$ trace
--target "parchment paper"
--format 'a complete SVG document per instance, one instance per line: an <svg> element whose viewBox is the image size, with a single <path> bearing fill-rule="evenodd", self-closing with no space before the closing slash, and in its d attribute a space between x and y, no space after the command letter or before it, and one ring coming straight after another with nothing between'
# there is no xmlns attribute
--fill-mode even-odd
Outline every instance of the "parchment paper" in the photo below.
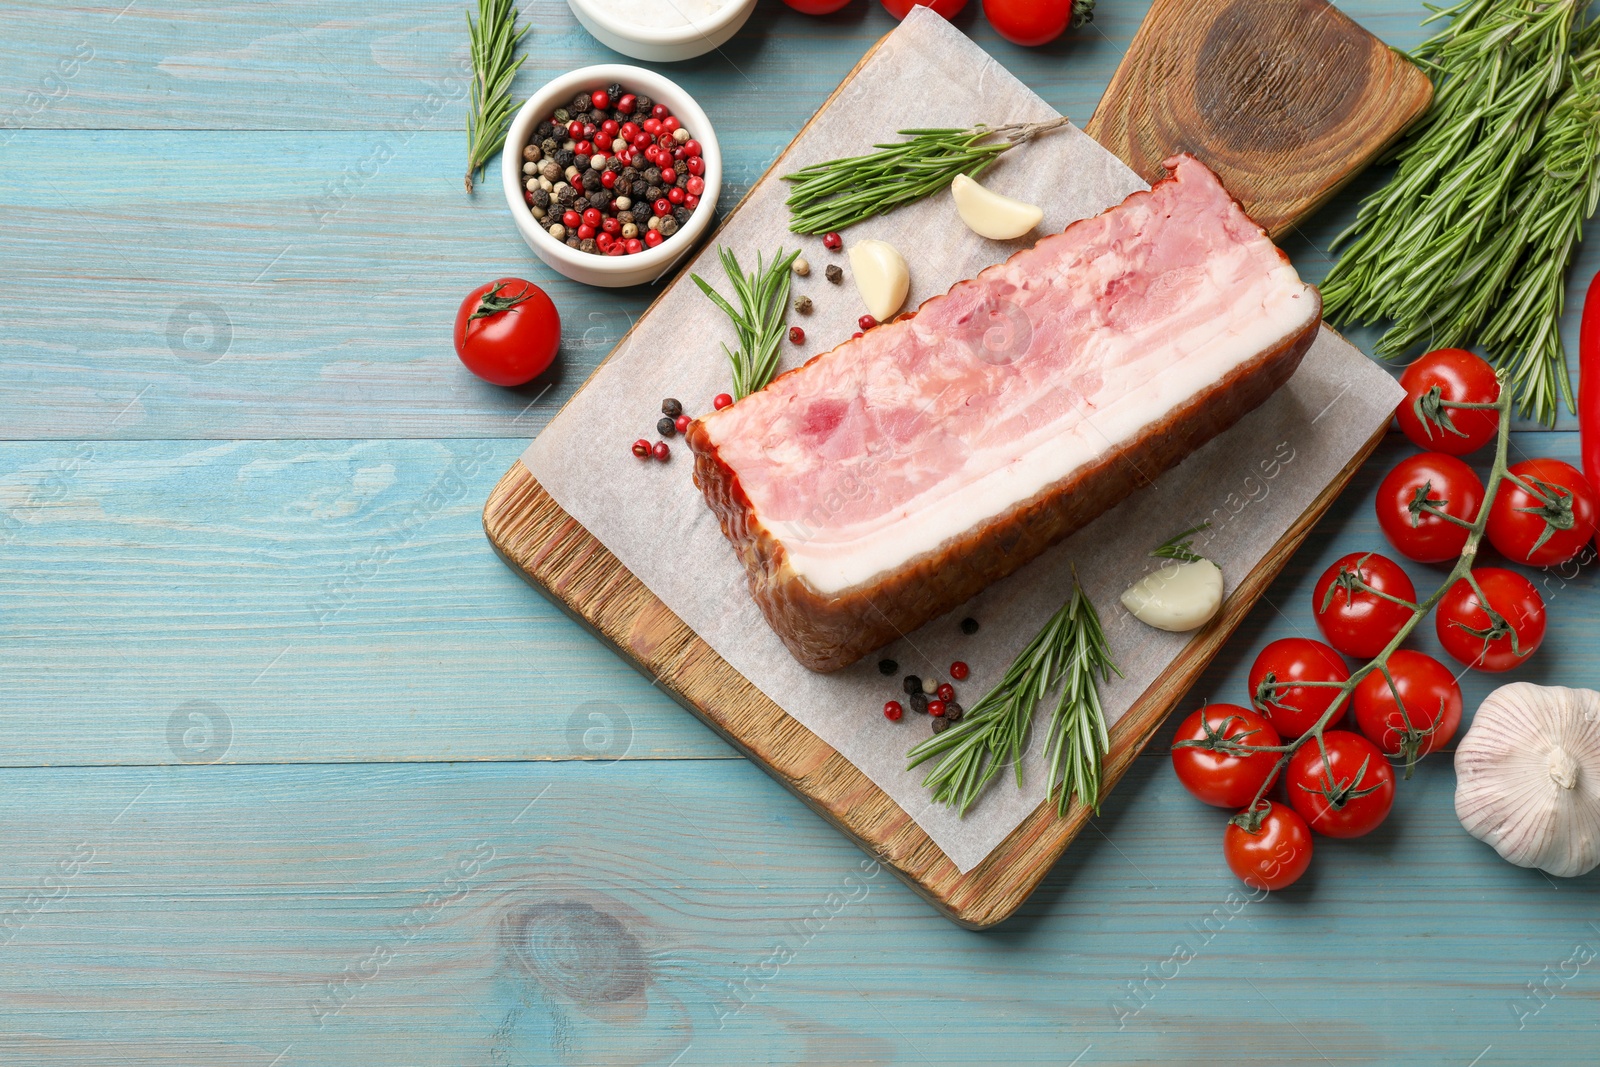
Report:
<svg viewBox="0 0 1600 1067"><path fill-rule="evenodd" d="M957 699L968 707L1001 677L1009 661L1070 593L1073 564L1105 623L1111 649L1122 674L1102 690L1109 720L1119 719L1190 639L1156 631L1124 614L1119 592L1156 563L1145 554L1174 533L1208 518L1214 523L1198 544L1224 571L1230 593L1393 410L1400 392L1392 378L1338 336L1324 330L1291 382L1263 406L1146 489L973 601L842 672L819 676L798 665L773 633L748 594L744 572L691 480L692 456L678 437L669 464L636 461L627 444L653 434L662 397L678 397L692 414L704 411L731 380L718 341L734 342L730 323L691 283L686 269L587 385L530 446L521 460L554 499L728 662L775 702L854 763L914 819L963 872L977 865L1045 796L1042 722L1036 722L1021 790L1007 771L964 819L929 801L919 771L906 771L906 750L931 733L928 717L909 711L898 724L881 716L883 701L900 696L900 679L881 677L876 664L885 655L907 670L944 680L954 659L972 665ZM845 256L787 232L786 185L775 176L819 160L861 153L907 126L996 124L1054 118L1054 110L942 18L918 6L768 178L756 188L719 237L751 269L757 255L800 242L813 269L793 290L814 300L814 314L789 316L808 333L806 346L783 345L784 370L848 337L863 309L850 281ZM1009 153L983 178L987 185L1045 207L1044 234L1113 205L1144 184L1130 169L1073 126ZM975 236L961 224L946 194L851 228L848 239L884 238L903 251L913 274L908 308L1016 250ZM723 292L732 291L710 245L690 267ZM822 277L829 262L847 269L844 284L832 286ZM981 621L980 633L964 637L957 622L969 614Z"/></svg>

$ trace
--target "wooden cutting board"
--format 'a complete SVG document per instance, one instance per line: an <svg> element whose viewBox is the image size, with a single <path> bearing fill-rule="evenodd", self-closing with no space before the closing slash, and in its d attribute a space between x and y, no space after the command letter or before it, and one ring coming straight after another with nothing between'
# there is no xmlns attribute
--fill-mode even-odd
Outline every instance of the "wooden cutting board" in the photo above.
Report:
<svg viewBox="0 0 1600 1067"><path fill-rule="evenodd" d="M1160 175L1160 160L1186 149L1213 166L1256 219L1277 236L1322 203L1385 148L1429 104L1432 89L1424 74L1322 0L1240 0L1218 9L1182 0L1156 0L1086 130L1149 181ZM1026 899L1083 826L1089 810L1075 802L1064 819L1041 804L982 864L963 875L914 822L860 771L747 682L673 614L548 495L520 462L501 479L484 506L484 527L497 552L527 580L952 919L977 929L1003 921ZM1202 631L1112 730L1103 788L1109 791L1377 444L1380 432L1354 457L1231 595L1217 619Z"/></svg>

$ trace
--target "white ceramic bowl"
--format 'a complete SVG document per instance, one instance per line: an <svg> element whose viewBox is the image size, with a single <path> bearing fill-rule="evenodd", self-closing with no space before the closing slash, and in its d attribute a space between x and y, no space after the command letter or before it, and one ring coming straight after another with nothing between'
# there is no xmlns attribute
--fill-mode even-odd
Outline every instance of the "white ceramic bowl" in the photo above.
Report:
<svg viewBox="0 0 1600 1067"><path fill-rule="evenodd" d="M737 33L755 9L756 0L731 0L707 18L681 27L666 29L647 29L622 21L605 9L604 0L568 0L569 6L582 25L600 42L620 53L638 59L653 62L675 62L697 57L720 46Z"/></svg>
<svg viewBox="0 0 1600 1067"><path fill-rule="evenodd" d="M690 252L711 226L720 190L722 171L720 148L709 119L691 96L674 82L649 70L628 65L604 64L577 69L550 81L525 102L509 126L502 155L503 188L512 217L524 241L547 265L573 280L596 286L619 287L650 283ZM686 224L656 247L634 255L606 256L578 251L551 237L530 213L524 195L523 150L537 124L582 91L592 91L616 83L666 105L702 147L705 186L699 204Z"/></svg>

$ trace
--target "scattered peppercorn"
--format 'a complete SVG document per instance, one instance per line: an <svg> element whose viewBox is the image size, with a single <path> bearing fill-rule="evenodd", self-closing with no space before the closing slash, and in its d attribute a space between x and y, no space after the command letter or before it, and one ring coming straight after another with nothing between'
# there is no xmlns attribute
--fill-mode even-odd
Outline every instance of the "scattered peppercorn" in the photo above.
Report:
<svg viewBox="0 0 1600 1067"><path fill-rule="evenodd" d="M908 701L913 710L921 714L927 714L928 697L919 690L909 695Z"/></svg>
<svg viewBox="0 0 1600 1067"><path fill-rule="evenodd" d="M662 416L658 421L656 428L658 433L664 437L671 437L675 435L677 431L675 420L668 416Z"/></svg>
<svg viewBox="0 0 1600 1067"><path fill-rule="evenodd" d="M946 718L941 717L931 720L932 733L937 734L943 732L950 725Z"/></svg>
<svg viewBox="0 0 1600 1067"><path fill-rule="evenodd" d="M843 276L843 270L836 264L829 264L825 270L826 280L833 284L837 284L841 283Z"/></svg>
<svg viewBox="0 0 1600 1067"><path fill-rule="evenodd" d="M788 335L790 342L795 345L802 345L805 340L805 334L803 329L798 326L794 326L789 329Z"/></svg>
<svg viewBox="0 0 1600 1067"><path fill-rule="evenodd" d="M936 680L930 677L921 681L922 691L932 697L938 692L938 684Z"/></svg>
<svg viewBox="0 0 1600 1067"><path fill-rule="evenodd" d="M970 636L978 632L979 628L979 624L977 620L971 617L967 617L962 620L960 624L960 629L963 634Z"/></svg>
<svg viewBox="0 0 1600 1067"><path fill-rule="evenodd" d="M733 402L731 395L725 393L716 395L713 400L713 405L716 410L720 410L730 406Z"/></svg>
<svg viewBox="0 0 1600 1067"><path fill-rule="evenodd" d="M654 458L664 462L668 460L670 455L670 451L669 447L665 441L658 441L652 446L651 451Z"/></svg>
<svg viewBox="0 0 1600 1067"><path fill-rule="evenodd" d="M952 702L946 702L944 718L948 723L955 723L960 721L964 714L964 710L958 703Z"/></svg>
<svg viewBox="0 0 1600 1067"><path fill-rule="evenodd" d="M864 314L858 320L858 326L863 331L867 331L879 325L878 319L869 314Z"/></svg>
<svg viewBox="0 0 1600 1067"><path fill-rule="evenodd" d="M838 251L842 246L842 236L836 232L831 232L824 235L823 240L824 247L831 251Z"/></svg>
<svg viewBox="0 0 1600 1067"><path fill-rule="evenodd" d="M892 659L885 658L879 661L878 668L881 675L888 676L892 676L898 672L898 663Z"/></svg>
<svg viewBox="0 0 1600 1067"><path fill-rule="evenodd" d="M969 665L961 661L952 662L949 673L954 680L965 680L969 674Z"/></svg>
<svg viewBox="0 0 1600 1067"><path fill-rule="evenodd" d="M954 699L954 688L948 683L942 683L937 686L936 693L939 699L947 703Z"/></svg>
<svg viewBox="0 0 1600 1067"><path fill-rule="evenodd" d="M678 416L674 422L676 430L680 433L686 432L691 422L690 417L685 414Z"/></svg>
<svg viewBox="0 0 1600 1067"><path fill-rule="evenodd" d="M903 689L909 694L922 691L922 680L919 676L908 674L903 680Z"/></svg>
<svg viewBox="0 0 1600 1067"><path fill-rule="evenodd" d="M802 257L797 257L792 264L792 269L795 274L803 277L809 275L810 271L810 266L807 260Z"/></svg>
<svg viewBox="0 0 1600 1067"><path fill-rule="evenodd" d="M669 397L663 400L661 406L661 411L664 415L675 418L683 413L683 407L681 403L678 399Z"/></svg>
<svg viewBox="0 0 1600 1067"><path fill-rule="evenodd" d="M794 302L794 307L797 312L803 314L810 314L813 310L814 305L811 299L807 296L801 296Z"/></svg>
<svg viewBox="0 0 1600 1067"><path fill-rule="evenodd" d="M634 456L642 459L646 459L650 457L652 453L650 442L644 439L639 439L634 442L631 449Z"/></svg>
<svg viewBox="0 0 1600 1067"><path fill-rule="evenodd" d="M903 707L899 702L891 700L885 703L883 711L885 717L891 721L898 721L902 718L903 712Z"/></svg>

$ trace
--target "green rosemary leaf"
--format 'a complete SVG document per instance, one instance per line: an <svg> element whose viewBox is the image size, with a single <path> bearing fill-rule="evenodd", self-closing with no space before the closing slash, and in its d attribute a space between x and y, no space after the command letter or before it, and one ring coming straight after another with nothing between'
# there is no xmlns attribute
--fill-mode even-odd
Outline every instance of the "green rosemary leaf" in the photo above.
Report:
<svg viewBox="0 0 1600 1067"><path fill-rule="evenodd" d="M1151 557L1170 559L1182 562L1197 562L1205 558L1194 551L1192 541L1194 535L1209 528L1211 520L1206 520L1177 534L1150 552Z"/></svg>
<svg viewBox="0 0 1600 1067"><path fill-rule="evenodd" d="M937 801L955 807L963 816L1008 763L1014 766L1018 787L1023 782L1022 760L1036 707L1058 683L1062 689L1053 711L1046 742L1051 788L1057 791L1058 811L1064 812L1072 794L1097 809L1103 757L1108 748L1108 735L1098 687L1114 670L1099 617L1081 588L1076 585L1072 596L1010 664L1002 680L969 709L960 722L918 744L908 754L909 768L937 758L937 762L923 780Z"/></svg>
<svg viewBox="0 0 1600 1067"><path fill-rule="evenodd" d="M723 346L731 365L735 400L762 389L775 374L779 364L779 348L784 335L792 264L799 254L798 249L786 256L781 248L769 265L758 254L755 272L746 274L732 250L723 245L719 250L719 259L734 289L737 308L698 275L691 274L691 281L733 321L738 346L733 351Z"/></svg>
<svg viewBox="0 0 1600 1067"><path fill-rule="evenodd" d="M517 12L512 0L478 0L478 19L475 24L469 12L467 20L474 75L467 117L468 148L465 188L471 194L475 178L487 161L502 149L506 130L515 109L510 96L510 85L524 57L516 55L516 46L528 28L516 29Z"/></svg>

